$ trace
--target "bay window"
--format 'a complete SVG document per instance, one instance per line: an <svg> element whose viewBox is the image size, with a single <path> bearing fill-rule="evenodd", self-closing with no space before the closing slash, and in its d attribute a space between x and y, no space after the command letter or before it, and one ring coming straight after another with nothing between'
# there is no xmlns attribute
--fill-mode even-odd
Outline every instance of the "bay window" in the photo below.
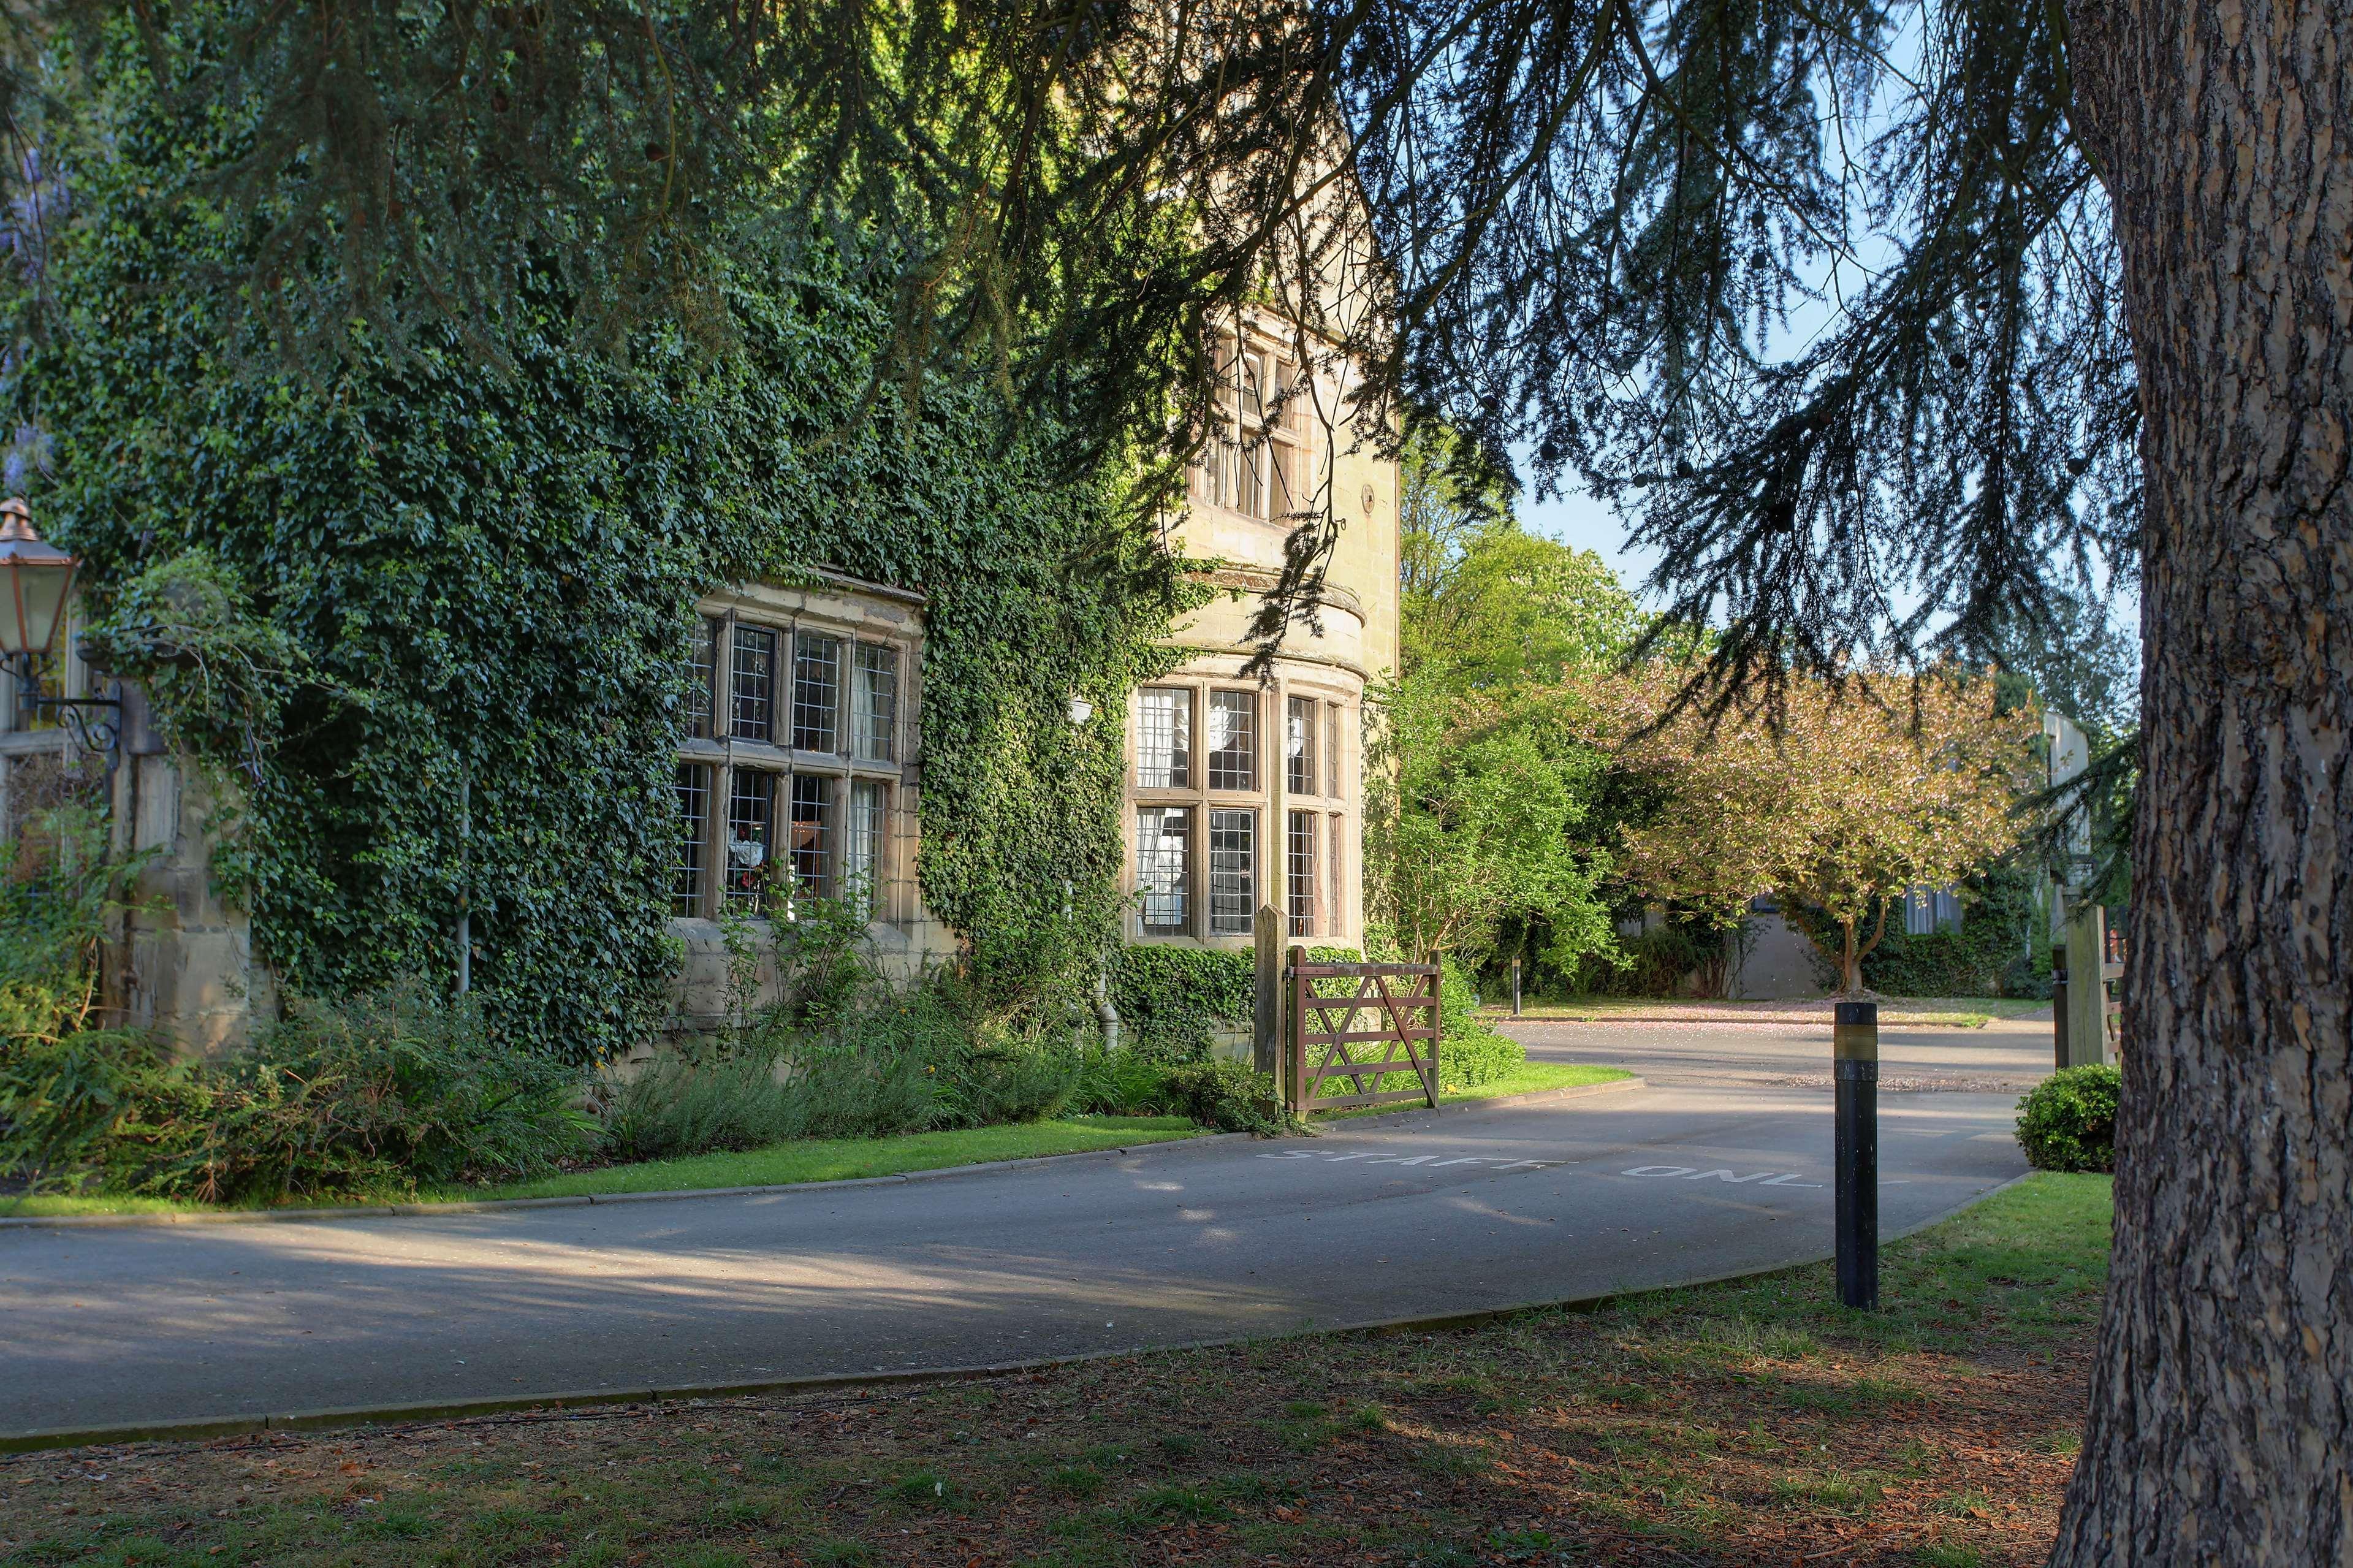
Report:
<svg viewBox="0 0 2353 1568"><path fill-rule="evenodd" d="M1131 939L1228 938L1251 936L1259 905L1272 902L1291 936L1345 938L1349 932L1352 854L1344 828L1345 784L1350 767L1345 739L1355 734L1354 702L1317 683L1259 690L1199 675L1173 677L1136 690L1130 708ZM1281 715L1281 773L1261 747L1274 715Z"/></svg>

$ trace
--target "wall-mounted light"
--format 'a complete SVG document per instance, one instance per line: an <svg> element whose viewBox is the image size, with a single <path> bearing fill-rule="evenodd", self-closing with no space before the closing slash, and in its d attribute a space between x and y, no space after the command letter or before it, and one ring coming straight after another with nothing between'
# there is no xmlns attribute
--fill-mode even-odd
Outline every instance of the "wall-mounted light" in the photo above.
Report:
<svg viewBox="0 0 2353 1568"><path fill-rule="evenodd" d="M78 565L72 554L42 541L32 526L26 503L20 497L0 502L0 657L26 662L45 656L54 641Z"/></svg>
<svg viewBox="0 0 2353 1568"><path fill-rule="evenodd" d="M1067 714L1070 723L1074 726L1083 726L1092 716L1093 705L1088 699L1081 695L1071 695L1067 705Z"/></svg>
<svg viewBox="0 0 2353 1568"><path fill-rule="evenodd" d="M111 768L118 742L119 698L44 696L40 689L39 667L56 641L79 561L73 555L40 539L32 524L26 501L13 497L0 503L0 669L14 673L19 685L18 702L30 712L56 711L78 746L106 755Z"/></svg>

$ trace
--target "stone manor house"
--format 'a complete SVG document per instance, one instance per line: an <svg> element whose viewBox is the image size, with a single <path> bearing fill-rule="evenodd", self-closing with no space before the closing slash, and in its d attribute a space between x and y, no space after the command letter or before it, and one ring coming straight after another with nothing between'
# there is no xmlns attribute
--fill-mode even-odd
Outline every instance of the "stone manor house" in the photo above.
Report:
<svg viewBox="0 0 2353 1568"><path fill-rule="evenodd" d="M1323 945L1358 946L1362 938L1363 718L1367 689L1398 663L1398 468L1324 415L1340 406L1339 369L1300 366L1289 323L1245 316L1220 342L1217 427L1194 469L1175 542L1187 557L1215 560L1213 598L1167 629L1185 658L1168 676L1128 694L1124 811L1129 941L1246 948L1261 903L1283 910L1293 937ZM926 908L913 873L920 827L923 599L900 587L818 572L812 586L732 583L706 597L691 658L702 694L675 756L681 828L670 916L688 955L676 1001L682 1024L718 1015L725 969L718 920L732 903L757 916L781 885L796 897L853 901L888 966L906 972L954 951L955 937ZM193 1050L213 1050L238 1036L248 1011L268 1001L242 916L215 900L205 877L206 802L163 749L129 691L111 785L119 841L161 851L149 879L164 909L131 931L117 990L127 1021L160 1028ZM1298 513L1327 503L1344 523L1315 624L1290 630L1268 683L1243 677L1249 621L1276 578ZM13 682L0 682L0 824L13 823L42 768L58 766L75 742L18 703ZM95 688L96 677L70 652L51 666L51 689L68 696Z"/></svg>

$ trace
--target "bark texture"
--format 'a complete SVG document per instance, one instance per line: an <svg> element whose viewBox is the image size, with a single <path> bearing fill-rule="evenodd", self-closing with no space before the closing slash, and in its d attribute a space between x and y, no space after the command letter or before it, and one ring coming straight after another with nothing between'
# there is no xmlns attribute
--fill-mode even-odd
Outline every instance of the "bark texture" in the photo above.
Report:
<svg viewBox="0 0 2353 1568"><path fill-rule="evenodd" d="M2113 196L2140 381L2147 493L2143 775L2125 1006L2116 1248L2085 1439L2054 1563L2353 1565L2353 1078L2348 1075L2353 968L2353 489L2347 485L2353 397L2353 8L2341 0L2077 0L2071 9L2079 120Z"/></svg>

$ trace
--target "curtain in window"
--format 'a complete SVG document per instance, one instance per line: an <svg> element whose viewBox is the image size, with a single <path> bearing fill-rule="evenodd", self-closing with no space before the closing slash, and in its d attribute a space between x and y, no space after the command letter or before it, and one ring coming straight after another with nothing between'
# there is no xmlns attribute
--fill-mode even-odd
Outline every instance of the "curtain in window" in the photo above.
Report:
<svg viewBox="0 0 2353 1568"><path fill-rule="evenodd" d="M1189 873L1190 810L1184 808L1145 807L1139 810L1137 820L1138 886L1142 895L1142 923L1146 933L1175 934L1187 930Z"/></svg>
<svg viewBox="0 0 2353 1568"><path fill-rule="evenodd" d="M849 828L842 869L842 894L869 921L878 918L881 907L879 893L885 828L886 786L878 780L856 779L850 785Z"/></svg>
<svg viewBox="0 0 2353 1568"><path fill-rule="evenodd" d="M1189 789L1191 694L1184 688L1146 687L1141 692L1138 736L1138 787L1148 789Z"/></svg>

